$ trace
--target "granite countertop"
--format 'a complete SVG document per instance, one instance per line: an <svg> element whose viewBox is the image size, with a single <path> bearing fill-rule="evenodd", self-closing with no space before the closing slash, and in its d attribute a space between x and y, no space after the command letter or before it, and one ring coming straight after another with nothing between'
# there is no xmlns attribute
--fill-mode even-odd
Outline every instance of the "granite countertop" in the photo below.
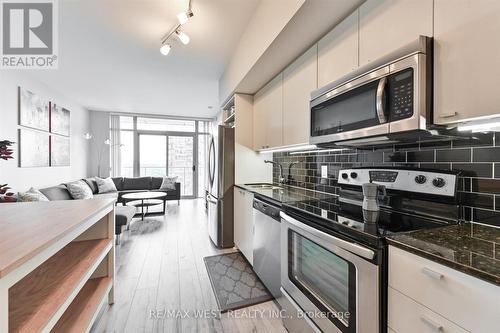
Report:
<svg viewBox="0 0 500 333"><path fill-rule="evenodd" d="M431 229L421 230L411 232L387 237L388 243L406 250L413 253L481 279L500 286L500 228L498 228L472 223L463 223L461 224Z"/></svg>
<svg viewBox="0 0 500 333"><path fill-rule="evenodd" d="M281 188L276 188L272 189L268 188L257 188L247 184L237 184L236 186L247 191L269 198L282 204L299 201L319 199L327 199L333 197L337 197L334 195L316 191L284 185L272 185Z"/></svg>

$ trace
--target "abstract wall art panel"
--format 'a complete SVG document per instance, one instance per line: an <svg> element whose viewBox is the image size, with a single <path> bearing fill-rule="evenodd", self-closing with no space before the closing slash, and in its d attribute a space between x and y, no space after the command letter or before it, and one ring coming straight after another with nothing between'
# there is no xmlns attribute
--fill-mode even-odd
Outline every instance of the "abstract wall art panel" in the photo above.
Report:
<svg viewBox="0 0 500 333"><path fill-rule="evenodd" d="M45 167L49 166L49 134L42 132L26 129L19 129L19 167Z"/></svg>
<svg viewBox="0 0 500 333"><path fill-rule="evenodd" d="M70 166L70 140L69 138L52 135L51 138L51 159L50 166Z"/></svg>
<svg viewBox="0 0 500 333"><path fill-rule="evenodd" d="M51 113L50 117L51 125L51 133L53 133L65 136L70 136L70 111L54 103L51 103Z"/></svg>
<svg viewBox="0 0 500 333"><path fill-rule="evenodd" d="M19 87L19 125L20 125L44 131L49 131L49 102L45 100L41 97L23 88Z"/></svg>

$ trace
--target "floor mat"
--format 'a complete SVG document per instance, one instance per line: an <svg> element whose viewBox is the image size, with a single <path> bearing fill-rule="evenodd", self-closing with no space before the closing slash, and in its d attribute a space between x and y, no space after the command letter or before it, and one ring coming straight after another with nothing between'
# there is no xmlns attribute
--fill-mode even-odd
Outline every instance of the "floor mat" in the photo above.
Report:
<svg viewBox="0 0 500 333"><path fill-rule="evenodd" d="M230 253L206 257L204 259L205 263L219 308L223 312L230 310L249 306L271 300L273 298L261 282L250 265L240 252Z"/></svg>

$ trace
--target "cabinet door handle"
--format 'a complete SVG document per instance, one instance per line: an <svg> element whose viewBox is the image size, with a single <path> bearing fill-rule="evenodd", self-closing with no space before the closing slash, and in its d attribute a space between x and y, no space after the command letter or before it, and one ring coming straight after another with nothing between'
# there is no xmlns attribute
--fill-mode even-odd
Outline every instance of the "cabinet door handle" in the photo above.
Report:
<svg viewBox="0 0 500 333"><path fill-rule="evenodd" d="M426 267L425 266L422 270L422 273L432 278L437 280L441 280L444 278L443 274L440 273L430 269Z"/></svg>
<svg viewBox="0 0 500 333"><path fill-rule="evenodd" d="M440 114L439 117L442 118L449 118L457 116L459 114L456 112L449 112L451 113Z"/></svg>
<svg viewBox="0 0 500 333"><path fill-rule="evenodd" d="M436 332L444 332L444 328L443 326L432 319L425 315L421 315L421 320Z"/></svg>

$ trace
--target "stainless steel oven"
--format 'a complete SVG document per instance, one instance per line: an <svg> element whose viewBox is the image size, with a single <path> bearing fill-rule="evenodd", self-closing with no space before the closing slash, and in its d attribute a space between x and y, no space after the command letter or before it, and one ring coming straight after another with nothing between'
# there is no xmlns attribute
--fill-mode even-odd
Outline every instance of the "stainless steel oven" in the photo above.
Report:
<svg viewBox="0 0 500 333"><path fill-rule="evenodd" d="M367 247L312 227L282 212L281 235L281 280L283 297L278 301L289 316L283 320L289 332L337 332L348 333L359 332L366 333L379 332L380 324L380 267L377 263L377 251Z"/></svg>
<svg viewBox="0 0 500 333"><path fill-rule="evenodd" d="M432 121L432 38L421 36L418 41L387 56L361 68L337 81L312 93L312 99L310 105L310 144L317 144L339 142L365 143L391 141L393 136L410 131L418 131L427 130Z"/></svg>

